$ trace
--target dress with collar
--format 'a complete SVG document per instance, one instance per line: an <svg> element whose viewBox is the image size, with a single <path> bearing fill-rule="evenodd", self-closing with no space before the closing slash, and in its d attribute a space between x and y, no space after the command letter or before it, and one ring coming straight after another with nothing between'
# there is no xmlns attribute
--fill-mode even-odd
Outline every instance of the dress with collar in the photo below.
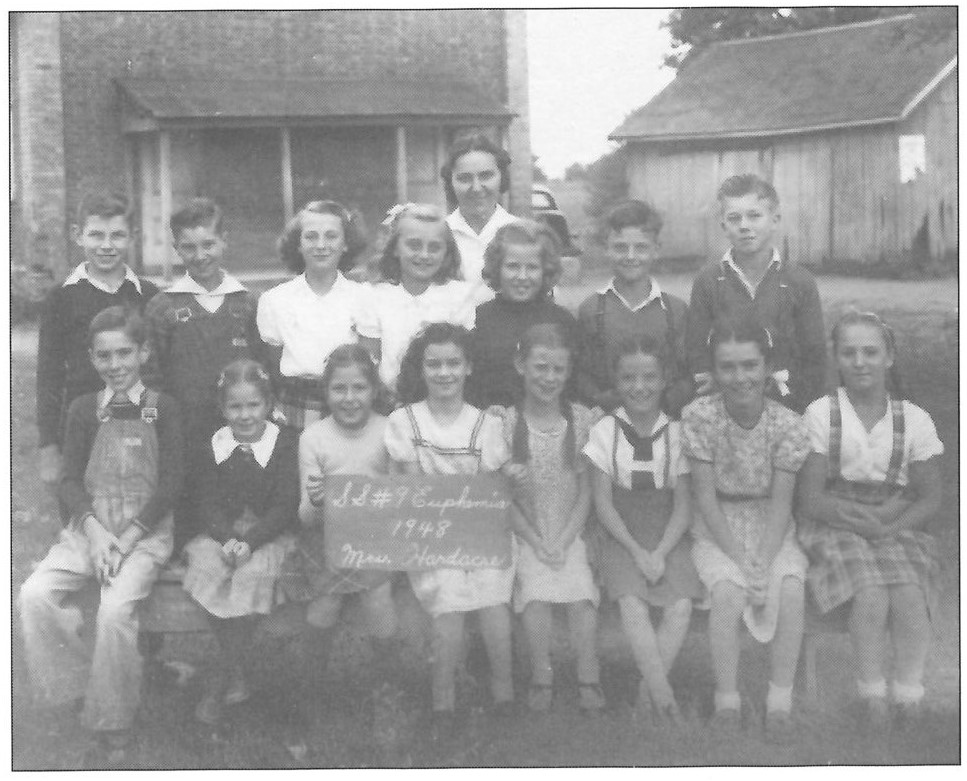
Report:
<svg viewBox="0 0 967 781"><path fill-rule="evenodd" d="M183 588L211 614L223 618L268 613L284 599L278 581L285 555L295 546L294 532L299 500L297 434L268 422L260 441L242 444L235 440L229 427L223 427L213 435L201 482L204 488L199 510L205 530L184 547L188 562ZM231 538L246 542L252 551L251 560L240 566L230 566L221 555L222 545Z"/></svg>
<svg viewBox="0 0 967 781"><path fill-rule="evenodd" d="M634 540L646 550L652 551L660 544L674 509L674 489L679 480L689 474L689 465L681 450L681 424L660 413L650 433L642 438L637 435L624 409L620 406L613 415L606 416L592 428L584 452L593 465L610 478L612 485L612 504ZM601 542L600 573L609 597L614 600L630 595L656 606L667 607L683 599L702 599L704 591L691 559L691 542L686 532L666 557L664 575L654 583L648 582L627 549L601 525L597 533Z"/></svg>
<svg viewBox="0 0 967 781"><path fill-rule="evenodd" d="M108 306L122 305L143 312L146 304L159 290L147 280L139 279L127 265L124 280L116 290L110 290L88 275L85 263L80 263L61 285L51 291L44 306L40 322L37 365L37 415L40 447L62 443L66 411L71 402L82 394L96 391L102 383L89 358L88 328L93 317Z"/></svg>

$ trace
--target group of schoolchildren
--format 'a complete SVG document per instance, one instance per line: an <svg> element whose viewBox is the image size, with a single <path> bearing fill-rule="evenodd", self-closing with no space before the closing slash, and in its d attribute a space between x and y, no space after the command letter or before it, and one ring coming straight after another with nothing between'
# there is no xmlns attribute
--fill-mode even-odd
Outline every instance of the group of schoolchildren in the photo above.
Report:
<svg viewBox="0 0 967 781"><path fill-rule="evenodd" d="M693 606L706 607L716 686L711 728L734 735L743 727L737 680L742 625L772 652L765 722L766 736L781 742L793 736L792 691L803 632L806 582L820 613L847 604L865 723L876 729L919 715L940 557L924 526L940 506L940 443L929 415L904 398L893 368L897 347L892 330L875 313L847 312L831 330L839 387L826 396L827 339L815 280L778 253L779 202L773 186L753 175L728 178L717 193L730 250L696 276L689 305L661 290L650 272L659 254L660 216L642 201L620 203L606 218L606 246L614 278L580 305L576 319L553 299L562 268L554 235L529 220L506 219L486 246L480 278L464 279L457 241L442 209L413 203L391 210L376 284L355 280L351 270L365 243L357 217L335 201L312 201L295 216L279 240L280 257L297 276L256 298L222 267L226 241L217 204L196 198L171 217L172 240L187 274L161 293L124 265L131 233L126 203L110 196L85 200L75 231L85 259L52 294L41 325L38 376L41 476L56 484L66 525L59 540L22 587L20 601L30 676L47 701L83 703L82 718L115 760L126 752L141 684L137 607L173 553L184 546L184 590L209 614L220 654L195 713L207 725L250 696L244 661L258 619L285 602L303 603L310 647L329 644L346 596L360 596L380 667L391 672L399 651L393 573L331 569L323 552L326 478L339 474L505 475L513 497L514 564L511 568L408 572L409 586L432 621L432 722L438 733L453 729L466 614L477 613L489 671L494 716L510 716L517 702L512 675L512 611L520 615L531 666L525 706L547 712L555 694L551 653L553 606L565 604L582 710L602 710L596 623L602 593L618 603L621 623L641 676L638 707L665 724L682 719L668 675L687 635ZM81 613L66 596L94 578L102 586L92 658L80 639ZM886 634L892 643L892 682L885 679ZM290 697L305 700L296 676Z"/></svg>

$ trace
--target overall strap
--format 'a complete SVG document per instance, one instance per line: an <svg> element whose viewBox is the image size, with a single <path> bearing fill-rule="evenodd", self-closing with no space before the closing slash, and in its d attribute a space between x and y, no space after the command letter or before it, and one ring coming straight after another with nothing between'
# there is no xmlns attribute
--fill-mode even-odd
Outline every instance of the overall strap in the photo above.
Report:
<svg viewBox="0 0 967 781"><path fill-rule="evenodd" d="M841 467L842 423L842 415L837 391L829 395L829 423L830 427L827 460L828 464L828 476L834 480L840 478Z"/></svg>
<svg viewBox="0 0 967 781"><path fill-rule="evenodd" d="M613 477L614 482L618 483L619 477L617 455L619 442L620 428L618 421L617 416L612 416L614 419L614 424L613 429L614 433L612 451Z"/></svg>
<svg viewBox="0 0 967 781"><path fill-rule="evenodd" d="M885 480L886 485L893 486L897 485L904 452L905 436L905 419L902 400L897 398L891 398L893 433L892 451Z"/></svg>
<svg viewBox="0 0 967 781"><path fill-rule="evenodd" d="M484 411L480 411L473 427L469 443L468 449L472 455L475 455L479 464L482 458L482 451L477 444L480 432L485 421L486 414Z"/></svg>
<svg viewBox="0 0 967 781"><path fill-rule="evenodd" d="M661 292L661 303L664 309L666 322L666 345L668 353L668 359L675 367L678 374L682 375L688 373L683 371L679 361L679 356L677 348L677 330L672 309L671 301L667 293Z"/></svg>
<svg viewBox="0 0 967 781"><path fill-rule="evenodd" d="M607 294L604 292L597 292L596 297L595 326L595 335L599 343L599 346L603 346L605 342L605 324L606 298Z"/></svg>
<svg viewBox="0 0 967 781"><path fill-rule="evenodd" d="M665 453L663 475L663 488L668 489L671 487L670 474L672 455L670 436L670 425L666 425L663 429L664 435L664 447Z"/></svg>
<svg viewBox="0 0 967 781"><path fill-rule="evenodd" d="M411 405L406 405L404 408L410 423L414 437L413 441L414 445L417 450L426 444L422 437L420 429ZM423 472L422 463L419 456L419 452L416 452L416 463L421 474Z"/></svg>

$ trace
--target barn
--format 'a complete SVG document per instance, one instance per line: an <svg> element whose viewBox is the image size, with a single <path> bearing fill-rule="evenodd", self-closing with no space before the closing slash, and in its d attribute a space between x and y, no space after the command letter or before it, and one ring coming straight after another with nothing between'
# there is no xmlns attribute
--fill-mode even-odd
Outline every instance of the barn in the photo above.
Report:
<svg viewBox="0 0 967 781"><path fill-rule="evenodd" d="M754 172L774 183L782 202L785 254L790 261L822 268L889 271L908 266L935 268L955 262L958 244L957 119L957 51L954 31L927 31L912 14L888 19L812 31L715 43L691 57L668 87L631 115L609 137L625 144L630 194L653 202L664 214L663 253L668 258L716 257L726 249L714 196L719 183L732 174Z"/></svg>
<svg viewBox="0 0 967 781"><path fill-rule="evenodd" d="M49 267L59 279L78 258L67 240L68 224L85 189L108 187L129 193L140 214L133 264L143 271L171 277L175 259L167 227L172 210L190 196L211 196L224 207L234 270L262 268L274 257L274 241L294 209L311 198L332 197L357 210L372 229L391 205L413 199L445 204L439 173L445 151L456 134L471 128L482 129L508 148L513 162L508 206L523 215L529 210L531 177L524 12L509 10L328 10L314 11L85 12L11 14L12 212L18 253L26 265Z"/></svg>

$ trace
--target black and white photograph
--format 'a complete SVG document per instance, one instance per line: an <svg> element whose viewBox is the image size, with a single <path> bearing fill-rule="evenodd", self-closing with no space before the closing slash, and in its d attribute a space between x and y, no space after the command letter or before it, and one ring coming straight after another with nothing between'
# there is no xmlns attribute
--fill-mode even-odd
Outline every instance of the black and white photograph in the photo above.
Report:
<svg viewBox="0 0 967 781"><path fill-rule="evenodd" d="M8 11L9 99L11 771L948 766L961 764L958 5L622 8L255 8Z"/></svg>

